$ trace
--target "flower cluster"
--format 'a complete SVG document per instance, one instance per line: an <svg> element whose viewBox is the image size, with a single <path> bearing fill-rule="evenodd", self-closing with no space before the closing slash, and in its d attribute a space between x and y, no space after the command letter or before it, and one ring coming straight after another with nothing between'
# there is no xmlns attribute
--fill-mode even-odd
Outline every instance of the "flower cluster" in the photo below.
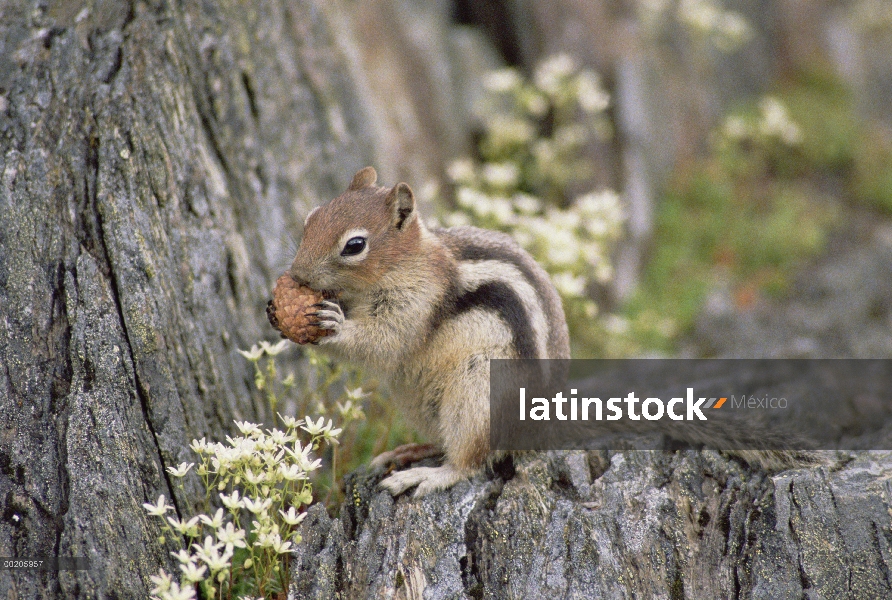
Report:
<svg viewBox="0 0 892 600"><path fill-rule="evenodd" d="M484 130L478 150L482 160L464 158L454 161L446 172L455 192L455 210L441 218L446 226L473 225L508 232L547 269L564 300L571 318L592 319L598 309L589 296L592 284L609 280L613 275L609 256L613 244L621 235L623 219L619 194L609 189L594 190L574 196L569 190L590 180L593 172L584 152L592 143L610 136L610 125L605 113L610 99L595 72L580 68L569 55L560 54L546 59L537 66L531 81L526 79L513 67L489 73L483 84L487 92L479 111Z"/></svg>
<svg viewBox="0 0 892 600"><path fill-rule="evenodd" d="M322 461L312 455L324 443L336 443L341 430L334 428L331 420L296 419L279 415L286 429L265 429L251 422L235 422L241 435L226 438L227 444L194 439L190 447L198 456L198 463L185 463L166 469L173 477L182 478L193 470L202 480L207 493L205 505L210 506L213 493L222 505L212 515L200 514L187 519L169 513L174 509L162 494L154 504L143 504L149 514L161 519L163 532L167 535L177 535L192 543L173 555L180 564L179 582L163 570L153 577L153 598L160 600L185 600L195 598L196 585L200 586L207 597L222 596L225 588L231 594L234 580L252 592L264 596L288 589L288 568L283 568L282 559L301 539L296 527L306 515L301 509L313 502L310 474L320 468ZM300 430L310 438L306 444L300 443Z"/></svg>
<svg viewBox="0 0 892 600"><path fill-rule="evenodd" d="M724 9L717 0L680 0L678 8L678 17L681 22L694 32L707 38L720 50L728 52L735 50L744 43L750 40L753 35L752 29L745 17L734 11Z"/></svg>
<svg viewBox="0 0 892 600"><path fill-rule="evenodd" d="M485 128L479 151L484 160L480 173L469 170L466 163L454 165L450 172L454 183L477 187L480 183L496 191L522 189L552 201L560 200L566 185L589 179L590 169L581 151L588 143L610 136L610 123L604 113L609 104L609 95L603 88L597 74L587 69L580 69L569 55L559 54L545 59L536 67L532 81L528 81L515 68L504 68L488 74L482 82L486 93L479 108L479 117Z"/></svg>
<svg viewBox="0 0 892 600"><path fill-rule="evenodd" d="M283 378L277 363L284 350L297 347L286 339L274 344L260 342L247 351L238 350L254 366L254 385L265 398L273 418L279 413L278 407L290 414L314 414L334 418L343 429L338 445L332 446L314 480L318 487L326 491L323 497L326 504L340 502L342 498L338 482L342 475L368 462L370 458L391 445L408 442L409 431L400 425L398 413L379 391L377 381L368 377L358 368L333 360L305 345L301 350L308 364L299 382L292 372ZM374 419L366 419L367 411Z"/></svg>
<svg viewBox="0 0 892 600"><path fill-rule="evenodd" d="M769 143L777 141L787 146L793 147L801 143L802 135L799 126L792 120L786 107L780 100L772 96L766 96L759 101L759 113L754 116L747 116L739 114L732 114L726 118L722 127L722 135L730 141L739 142L746 141L760 143Z"/></svg>
<svg viewBox="0 0 892 600"><path fill-rule="evenodd" d="M650 32L657 33L663 30L667 23L677 22L686 30L691 37L704 41L723 52L733 52L752 38L754 34L752 26L744 16L736 11L725 9L720 0L637 0L635 4L639 19Z"/></svg>

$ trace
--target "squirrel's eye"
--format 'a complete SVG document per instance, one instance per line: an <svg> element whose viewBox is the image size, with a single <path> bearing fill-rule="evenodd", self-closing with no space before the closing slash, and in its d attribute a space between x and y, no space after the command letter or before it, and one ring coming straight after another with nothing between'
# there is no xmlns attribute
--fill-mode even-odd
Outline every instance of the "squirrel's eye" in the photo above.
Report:
<svg viewBox="0 0 892 600"><path fill-rule="evenodd" d="M359 236L348 239L341 253L342 256L353 256L362 252L366 246L366 238Z"/></svg>

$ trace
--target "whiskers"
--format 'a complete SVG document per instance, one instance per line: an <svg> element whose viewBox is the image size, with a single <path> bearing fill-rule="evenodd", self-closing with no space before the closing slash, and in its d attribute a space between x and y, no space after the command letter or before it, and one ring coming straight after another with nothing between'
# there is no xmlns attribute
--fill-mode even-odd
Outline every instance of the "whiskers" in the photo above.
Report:
<svg viewBox="0 0 892 600"><path fill-rule="evenodd" d="M272 268L278 273L284 272L290 268L299 247L299 241L291 231L281 233L279 242L276 247L272 261Z"/></svg>

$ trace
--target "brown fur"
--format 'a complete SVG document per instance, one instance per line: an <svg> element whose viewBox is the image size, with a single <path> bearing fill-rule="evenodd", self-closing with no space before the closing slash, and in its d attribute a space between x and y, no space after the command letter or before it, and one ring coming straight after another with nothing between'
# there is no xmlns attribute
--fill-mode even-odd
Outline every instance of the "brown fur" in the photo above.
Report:
<svg viewBox="0 0 892 600"><path fill-rule="evenodd" d="M567 329L559 297L542 269L506 235L472 228L430 231L418 216L411 188L403 182L390 189L376 186L377 175L369 166L355 175L347 191L308 216L304 236L290 271L292 278L317 290L336 290L341 304L321 310L336 333L320 340L320 347L338 357L364 365L389 380L395 400L408 422L415 425L443 447L447 460L441 468L414 468L394 473L381 483L395 495L417 484L416 496L455 484L480 468L489 453L489 358L515 358L521 340L535 339L536 355L542 358L569 358ZM367 232L367 250L352 258L340 256L346 239L361 231ZM500 308L503 297L488 293L496 283L518 310L509 314Z"/></svg>
<svg viewBox="0 0 892 600"><path fill-rule="evenodd" d="M396 188L390 189L367 184L358 189L350 189L313 213L308 219L298 254L289 272L295 280L320 289L337 289L335 285L330 284L326 275L335 268L346 272L339 280L354 279L362 287L374 285L389 271L400 267L403 262L418 252L420 233L418 221L411 223L402 230L391 228L394 218L392 210ZM345 232L359 228L369 231L369 255L360 265L335 265L340 249L335 246ZM358 180L375 182L374 170L369 167L354 176L354 185ZM347 284L347 289L353 292L356 285ZM364 174L370 168L373 175Z"/></svg>

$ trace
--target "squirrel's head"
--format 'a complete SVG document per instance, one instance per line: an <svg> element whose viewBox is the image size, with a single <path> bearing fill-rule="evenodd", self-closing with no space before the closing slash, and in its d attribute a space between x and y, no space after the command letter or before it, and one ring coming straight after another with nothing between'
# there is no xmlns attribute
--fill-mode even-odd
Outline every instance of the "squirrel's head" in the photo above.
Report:
<svg viewBox="0 0 892 600"><path fill-rule="evenodd" d="M413 190L405 183L400 183L392 188L376 187L377 174L372 167L366 167L355 175L347 191L325 205L313 209L306 217L303 238L289 272L292 278L314 289L359 293L377 284L386 275L417 255L424 226L417 212Z"/></svg>

